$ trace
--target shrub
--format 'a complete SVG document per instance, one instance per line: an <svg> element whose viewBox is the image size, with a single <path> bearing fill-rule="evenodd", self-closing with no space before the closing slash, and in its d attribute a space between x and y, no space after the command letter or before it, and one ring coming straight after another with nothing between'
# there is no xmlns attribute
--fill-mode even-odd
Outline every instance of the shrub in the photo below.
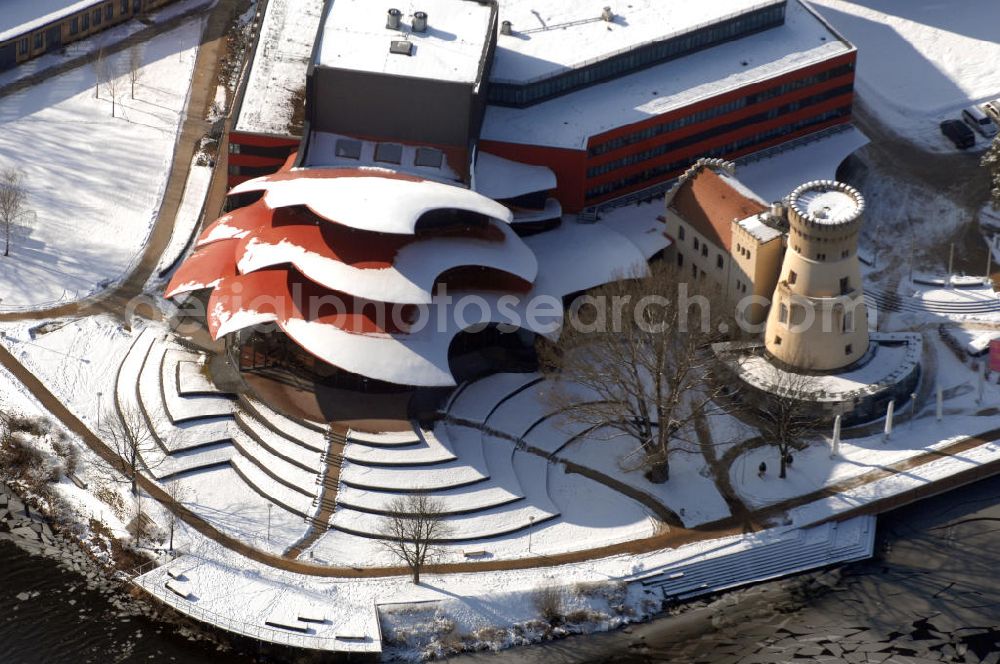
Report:
<svg viewBox="0 0 1000 664"><path fill-rule="evenodd" d="M63 460L65 473L74 475L78 472L80 463L80 456L78 448L69 441L65 435L60 435L52 444L56 455Z"/></svg>
<svg viewBox="0 0 1000 664"><path fill-rule="evenodd" d="M0 465L9 477L16 479L27 480L40 471L44 470L45 462L45 456L28 441L23 434L12 430L4 435L0 441Z"/></svg>
<svg viewBox="0 0 1000 664"><path fill-rule="evenodd" d="M605 619L604 615L595 611L584 609L573 611L567 614L565 618L566 622L572 624L577 624L594 623L599 622Z"/></svg>
<svg viewBox="0 0 1000 664"><path fill-rule="evenodd" d="M22 415L14 415L9 417L8 422L8 428L11 432L18 433L25 433L34 436L39 437L43 436L49 432L51 428L51 422L44 418L38 417L30 417Z"/></svg>
<svg viewBox="0 0 1000 664"><path fill-rule="evenodd" d="M557 587L547 586L536 591L534 599L536 608L543 619L553 626L560 624L563 619L563 599L561 590Z"/></svg>

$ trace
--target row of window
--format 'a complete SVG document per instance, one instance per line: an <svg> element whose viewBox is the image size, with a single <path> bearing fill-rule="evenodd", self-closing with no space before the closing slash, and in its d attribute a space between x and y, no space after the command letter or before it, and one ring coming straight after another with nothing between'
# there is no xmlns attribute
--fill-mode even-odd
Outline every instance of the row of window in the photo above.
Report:
<svg viewBox="0 0 1000 664"><path fill-rule="evenodd" d="M845 347L845 356L850 356L853 352L853 345L848 343ZM780 346L782 342L782 338L779 336L774 336L774 345Z"/></svg>
<svg viewBox="0 0 1000 664"><path fill-rule="evenodd" d="M732 153L841 117L849 116L851 112L851 105L843 106L797 122L770 129L711 149L703 153L646 169L614 181L603 183L587 190L585 196L589 201L633 186L654 181L668 174L679 172L688 167L701 157L723 157Z"/></svg>
<svg viewBox="0 0 1000 664"><path fill-rule="evenodd" d="M819 252L813 255L814 260L822 262L827 260L827 253ZM840 258L843 259L847 258L850 254L850 249L845 249L841 251ZM796 253L802 254L800 246L796 244L792 247Z"/></svg>
<svg viewBox="0 0 1000 664"><path fill-rule="evenodd" d="M737 248L737 252L742 256L747 259L751 259L751 250L747 247L745 247L738 242L736 246Z"/></svg>
<svg viewBox="0 0 1000 664"><path fill-rule="evenodd" d="M665 122L649 126L624 136L620 136L590 147L588 151L591 156L598 156L607 152L636 143L648 140L656 136L727 114L745 107L844 75L854 70L854 63L848 63L813 75L789 81L765 90L698 111L694 113Z"/></svg>
<svg viewBox="0 0 1000 664"><path fill-rule="evenodd" d="M96 28L105 22L114 20L116 2L111 1L93 9L89 9L69 18L69 34L73 36L90 30L92 26ZM31 37L22 37L18 43L18 55L25 56L34 51L38 51L47 46L51 47L61 45L61 36L58 31L62 29L58 25L34 33ZM131 3L133 13L139 13L142 8L142 0L117 0L119 18L128 16ZM50 43L46 44L45 31L50 33Z"/></svg>
<svg viewBox="0 0 1000 664"><path fill-rule="evenodd" d="M249 145L237 143L229 143L229 150L230 154L237 154L241 155L279 159L283 161L287 159L293 148L288 146L263 146Z"/></svg>
<svg viewBox="0 0 1000 664"><path fill-rule="evenodd" d="M528 106L578 89L624 75L641 69L700 51L718 44L784 24L785 2L746 13L690 32L660 41L644 45L632 50L577 69L573 69L553 77L527 84L491 83L489 90L489 101L494 104L521 107Z"/></svg>
<svg viewBox="0 0 1000 664"><path fill-rule="evenodd" d="M779 322L787 327L798 326L803 324L806 319L806 308L802 305L792 304L790 308L785 302L779 303L779 313L778 318ZM855 329L854 316L854 310L847 308L840 311L841 325L841 333L853 333Z"/></svg>
<svg viewBox="0 0 1000 664"><path fill-rule="evenodd" d="M402 164L404 150L402 144L390 143L376 143L373 159L377 162L398 165ZM420 167L443 168L444 154L438 149L423 147L419 147L415 149L414 165ZM363 142L353 139L337 139L335 149L335 157L356 160L361 158Z"/></svg>
<svg viewBox="0 0 1000 664"><path fill-rule="evenodd" d="M853 91L853 84L847 84L788 103L748 117L736 120L639 152L633 153L612 161L592 167L587 170L587 177L591 178L671 152L747 126L776 119L781 116L834 98Z"/></svg>

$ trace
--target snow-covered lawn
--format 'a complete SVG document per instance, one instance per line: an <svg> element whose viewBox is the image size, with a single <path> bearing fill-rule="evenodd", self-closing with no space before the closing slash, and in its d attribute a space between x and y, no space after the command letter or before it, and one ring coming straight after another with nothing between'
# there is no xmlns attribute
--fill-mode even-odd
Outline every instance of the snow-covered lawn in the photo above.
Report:
<svg viewBox="0 0 1000 664"><path fill-rule="evenodd" d="M858 47L857 91L861 97L889 128L933 150L953 150L952 145L939 133L938 122L946 117L956 117L964 106L1000 97L1000 31L1000 4L993 0L969 0L959 3L925 0L810 0L816 9ZM978 144L984 148L988 142L979 136Z"/></svg>
<svg viewBox="0 0 1000 664"><path fill-rule="evenodd" d="M122 278L139 256L158 213L171 164L177 134L186 103L203 22L200 18L149 41L143 47L144 72L134 100L129 98L125 74L121 79L116 118L111 117L111 103L107 89L94 98L94 69L84 66L7 97L0 106L0 167L16 167L24 173L28 194L27 207L36 218L14 238L10 256L0 259L0 309L30 308L82 298ZM107 58L110 65L126 73L128 51Z"/></svg>
<svg viewBox="0 0 1000 664"><path fill-rule="evenodd" d="M717 490L700 450L680 450L670 456L670 478L666 483L654 484L645 479L642 468L638 468L637 443L625 437L595 436L585 437L567 447L562 455L574 462L603 472L627 485L640 490L654 497L675 512L686 526L691 527L728 517L730 514L725 502Z"/></svg>

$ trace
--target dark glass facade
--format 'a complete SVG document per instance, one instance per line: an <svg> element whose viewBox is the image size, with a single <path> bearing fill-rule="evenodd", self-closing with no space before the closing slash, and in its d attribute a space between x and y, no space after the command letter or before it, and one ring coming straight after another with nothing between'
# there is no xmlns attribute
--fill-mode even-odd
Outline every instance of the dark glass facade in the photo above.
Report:
<svg viewBox="0 0 1000 664"><path fill-rule="evenodd" d="M594 84L613 79L668 61L770 28L784 24L786 4L782 2L739 15L674 37L643 45L629 51L612 56L584 67L563 72L553 76L523 84L492 82L489 87L488 99L490 103L518 107L529 106Z"/></svg>

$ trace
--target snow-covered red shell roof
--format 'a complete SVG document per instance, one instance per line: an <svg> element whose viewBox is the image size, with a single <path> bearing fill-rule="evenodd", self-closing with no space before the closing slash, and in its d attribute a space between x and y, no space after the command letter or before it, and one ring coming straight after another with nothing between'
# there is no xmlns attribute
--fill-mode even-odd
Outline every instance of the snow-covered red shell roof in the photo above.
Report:
<svg viewBox="0 0 1000 664"><path fill-rule="evenodd" d="M330 168L293 170L244 182L231 190L231 196L263 190L265 203L272 208L302 205L324 219L360 230L411 235L416 232L418 223L425 214L439 210L457 210L477 214L510 223L513 215L506 207L479 193L467 189L381 168Z"/></svg>
<svg viewBox="0 0 1000 664"><path fill-rule="evenodd" d="M265 317L273 321L284 322L291 319L301 319L324 325L332 325L352 334L383 335L404 333L414 316L415 309L410 305L386 306L382 303L364 300L333 291L316 284L293 269L271 269L221 279L213 291L208 306L207 326L215 339L244 328L244 314L252 314L253 318Z"/></svg>
<svg viewBox="0 0 1000 664"><path fill-rule="evenodd" d="M511 296L498 293L467 293L483 306L464 307L462 316L456 316L451 298L436 297L432 303L423 307L396 307L397 316L405 320L408 332L395 330L389 325L380 325L372 314L376 303L364 302L337 315L305 316L301 306L287 306L282 299L266 294L277 287L290 296L297 282L260 272L224 281L210 299L208 319L211 332L215 338L259 324L275 323L289 338L306 351L326 363L352 373L396 384L432 387L450 387L456 384L450 369L450 349L455 337L463 331L487 323L510 324L512 316L526 329L548 336L557 334L562 322L562 307L559 298L551 298L549 313L528 313L537 308L532 292L518 298L515 304L500 299ZM385 318L392 319L392 308L386 311Z"/></svg>
<svg viewBox="0 0 1000 664"><path fill-rule="evenodd" d="M174 274L166 288L165 297L170 298L183 294L214 287L223 279L237 276L237 269L234 251L235 247L234 240L213 243L199 248L184 261Z"/></svg>
<svg viewBox="0 0 1000 664"><path fill-rule="evenodd" d="M195 246L200 247L217 241L243 238L263 225L271 223L276 211L270 209L261 199L250 205L235 210L217 219L206 227L198 237Z"/></svg>
<svg viewBox="0 0 1000 664"><path fill-rule="evenodd" d="M494 234L466 235L391 236L360 232L333 224L311 225L267 226L239 241L236 247L236 261L241 274L289 263L311 280L328 288L364 298L396 303L429 303L436 284L444 273L462 266L484 267L512 275L529 284L534 281L539 267L534 254L508 226L495 221L499 242L489 238Z"/></svg>

